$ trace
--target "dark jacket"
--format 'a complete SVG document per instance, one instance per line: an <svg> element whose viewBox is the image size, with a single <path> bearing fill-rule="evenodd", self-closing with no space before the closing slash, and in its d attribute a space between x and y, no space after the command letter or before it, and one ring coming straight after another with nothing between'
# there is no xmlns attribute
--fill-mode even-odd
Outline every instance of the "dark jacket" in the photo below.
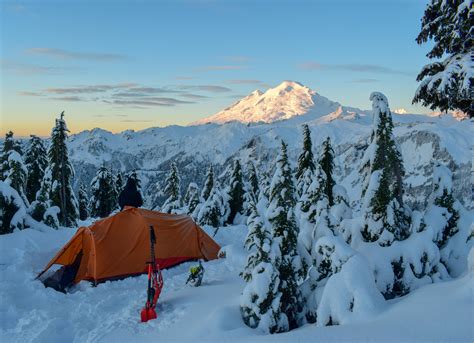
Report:
<svg viewBox="0 0 474 343"><path fill-rule="evenodd" d="M132 179L128 179L126 184L119 196L119 205L122 211L125 206L139 207L143 205L143 200L141 195L137 188L136 182Z"/></svg>

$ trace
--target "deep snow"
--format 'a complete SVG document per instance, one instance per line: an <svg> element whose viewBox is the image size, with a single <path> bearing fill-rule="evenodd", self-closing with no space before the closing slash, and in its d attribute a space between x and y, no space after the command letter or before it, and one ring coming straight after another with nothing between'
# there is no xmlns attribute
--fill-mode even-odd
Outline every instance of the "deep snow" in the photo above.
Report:
<svg viewBox="0 0 474 343"><path fill-rule="evenodd" d="M328 327L319 327L308 325L288 333L268 336L244 326L240 316L239 298L245 284L238 275L245 263L246 255L243 244L247 231L246 226L233 226L219 229L215 239L226 250L226 258L204 263L205 271L203 286L195 288L185 285L189 267L194 263L185 263L164 272L164 288L158 304L158 319L145 324L139 323L139 312L144 304L146 295L146 276L130 278L120 281L108 282L92 288L87 282L82 282L69 294L64 294L45 288L35 277L55 253L75 233L74 229L46 230L41 231L28 229L11 234L0 236L0 342L121 342L176 341L183 342L261 341L305 342L310 341L431 341L445 341L468 342L474 340L473 319L474 271L471 264L470 273L452 281L425 286L404 297L384 303L381 312L374 317L352 324Z"/></svg>

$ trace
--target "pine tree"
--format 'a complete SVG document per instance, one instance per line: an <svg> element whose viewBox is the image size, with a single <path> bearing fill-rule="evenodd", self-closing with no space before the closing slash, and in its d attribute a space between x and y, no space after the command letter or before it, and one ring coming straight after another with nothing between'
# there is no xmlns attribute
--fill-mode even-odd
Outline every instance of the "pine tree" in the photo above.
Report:
<svg viewBox="0 0 474 343"><path fill-rule="evenodd" d="M214 174L212 165L211 165L208 170L203 188L201 195L204 201L207 201L212 189L214 185Z"/></svg>
<svg viewBox="0 0 474 343"><path fill-rule="evenodd" d="M298 162L296 171L295 176L297 181L297 185L296 190L299 197L304 193L311 182L313 175L315 171L316 167L314 160L314 156L312 150L311 133L308 125L304 123L303 128L303 148L301 153L298 158Z"/></svg>
<svg viewBox="0 0 474 343"><path fill-rule="evenodd" d="M19 143L14 140L12 130L6 133L4 142L3 143L2 151L0 155L0 180L5 180L7 174L9 169L8 160L10 151L15 151L19 154L22 155L21 147Z"/></svg>
<svg viewBox="0 0 474 343"><path fill-rule="evenodd" d="M329 137L323 142L323 150L318 162L322 170L325 174L326 180L325 179L324 192L328 198L329 206L333 206L334 202L333 189L335 182L333 177L334 161L334 152L331 145L331 141Z"/></svg>
<svg viewBox="0 0 474 343"><path fill-rule="evenodd" d="M29 208L29 212L33 219L37 221L42 222L44 217L44 215L48 208L51 207L51 203L49 199L49 196L51 192L51 173L49 169L46 169L45 173L41 182L41 186L39 190L36 194L36 198L31 204Z"/></svg>
<svg viewBox="0 0 474 343"><path fill-rule="evenodd" d="M372 136L372 142L367 151L369 155L363 158L369 162L371 174L369 184L364 197L365 224L361 232L364 240L370 242L379 241L379 245L390 245L393 240L404 240L410 235L410 223L409 210L403 203L403 180L404 170L401 156L393 136L393 123L387 99L383 94L374 91L371 95L374 119L374 132Z"/></svg>
<svg viewBox="0 0 474 343"><path fill-rule="evenodd" d="M79 219L82 220L86 220L89 216L89 208L88 210L89 205L89 201L86 189L84 185L85 184L81 184L79 188L78 196L79 210Z"/></svg>
<svg viewBox="0 0 474 343"><path fill-rule="evenodd" d="M31 137L28 148L25 155L25 161L26 167L28 171L28 178L26 186L26 195L29 202L32 202L36 200L36 193L40 190L45 171L48 163L47 158L47 152L42 139L32 134Z"/></svg>
<svg viewBox="0 0 474 343"><path fill-rule="evenodd" d="M254 164L251 160L248 164L248 170L247 174L248 174L247 178L249 185L249 189L252 193L254 198L258 199L259 194L260 190L259 184L259 180L256 169Z"/></svg>
<svg viewBox="0 0 474 343"><path fill-rule="evenodd" d="M5 172L5 182L17 191L26 206L30 206L28 201L25 193L27 181L27 174L28 172L21 156L17 151L11 150L8 154L8 158L7 162L8 168Z"/></svg>
<svg viewBox="0 0 474 343"><path fill-rule="evenodd" d="M58 206L60 210L60 216L59 221L61 225L70 227L76 225L76 220L78 217L78 208L77 201L73 192L71 185L72 180L74 176L74 170L72 165L69 160L68 151L66 144L68 130L64 118L64 112L62 112L59 119L56 119L56 124L52 131L50 147L48 151L49 167L51 173L52 185L50 197L53 206Z"/></svg>
<svg viewBox="0 0 474 343"><path fill-rule="evenodd" d="M228 202L226 198L221 190L219 181L215 181L213 187L209 196L207 200L201 207L197 216L198 223L201 225L209 225L217 228L221 226L225 223L227 218L230 211L228 206Z"/></svg>
<svg viewBox="0 0 474 343"><path fill-rule="evenodd" d="M417 81L421 81L413 100L414 104L420 102L425 106L429 106L432 110L438 108L442 111L453 110L461 110L472 118L474 114L474 108L472 104L472 89L473 79L471 70L472 58L472 1L454 0L447 1L443 0L431 0L427 6L421 22L422 29L416 40L419 45L424 44L430 40L435 41L432 48L426 56L431 59L445 57L444 60L425 65L417 77Z"/></svg>
<svg viewBox="0 0 474 343"><path fill-rule="evenodd" d="M26 220L26 208L24 203L22 199L16 190L10 186L7 182L1 181L0 182L0 235L5 234L12 233L16 229L22 229L26 227L25 218Z"/></svg>
<svg viewBox="0 0 474 343"><path fill-rule="evenodd" d="M125 186L122 191L119 195L119 207L122 209L127 206L139 207L143 206L144 198L141 187L141 182L135 169L127 175L127 180Z"/></svg>
<svg viewBox="0 0 474 343"><path fill-rule="evenodd" d="M115 185L116 193L119 194L121 193L124 187L123 178L121 173L120 171L116 174L115 179Z"/></svg>
<svg viewBox="0 0 474 343"><path fill-rule="evenodd" d="M105 166L101 166L98 170L94 178L91 183L90 215L93 217L98 217L103 218L109 216L112 211L116 208L116 202L117 204L116 196L114 179L112 174Z"/></svg>
<svg viewBox="0 0 474 343"><path fill-rule="evenodd" d="M233 223L235 218L238 213L242 213L243 209L245 191L243 182L241 166L239 161L235 159L231 177L230 182L228 194L230 212L227 220L229 224Z"/></svg>
<svg viewBox="0 0 474 343"><path fill-rule="evenodd" d="M295 192L291 169L288 161L287 150L287 146L282 140L280 156L277 158L276 169L271 182L269 204L267 212L267 217L272 227L272 240L277 246L277 253L276 264L281 282L278 289L281 293L280 306L280 310L286 317L288 321L288 328L292 329L298 326L297 319L298 313L302 311L302 303L301 296L298 286L298 280L303 277L301 261L297 251L297 243L298 229L293 211L296 202L294 194Z"/></svg>
<svg viewBox="0 0 474 343"><path fill-rule="evenodd" d="M181 198L180 183L180 179L176 164L173 162L170 169L169 173L165 181L165 186L164 193L167 198L165 202L162 207L162 212L168 213L172 213L181 207Z"/></svg>
<svg viewBox="0 0 474 343"><path fill-rule="evenodd" d="M192 182L188 185L188 186L184 199L184 203L186 207L186 212L188 215L192 215L199 204L200 203L199 194L199 189L196 183Z"/></svg>

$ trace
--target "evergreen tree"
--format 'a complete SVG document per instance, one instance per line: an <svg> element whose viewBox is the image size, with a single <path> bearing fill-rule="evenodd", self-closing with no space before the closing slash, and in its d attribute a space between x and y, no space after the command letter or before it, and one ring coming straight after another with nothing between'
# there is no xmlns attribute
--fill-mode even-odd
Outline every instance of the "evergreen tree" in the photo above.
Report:
<svg viewBox="0 0 474 343"><path fill-rule="evenodd" d="M26 186L26 195L29 202L32 202L36 200L36 193L40 190L42 181L44 176L44 173L48 163L47 158L47 152L42 139L32 134L31 137L28 148L26 151L25 160L26 167L28 172L28 178Z"/></svg>
<svg viewBox="0 0 474 343"><path fill-rule="evenodd" d="M44 217L44 215L48 208L51 207L51 203L49 199L49 196L51 192L51 173L49 169L47 169L44 174L41 182L41 186L39 190L36 194L36 198L31 204L29 208L29 212L33 219L37 221L42 222Z"/></svg>
<svg viewBox="0 0 474 343"><path fill-rule="evenodd" d="M199 194L199 189L196 183L192 182L188 185L188 187L184 199L184 203L186 207L186 212L188 215L192 215L199 204L200 203Z"/></svg>
<svg viewBox="0 0 474 343"><path fill-rule="evenodd" d="M228 218L228 223L233 224L235 217L238 213L242 213L243 209L245 191L242 177L242 172L240 162L237 160L235 160L231 177L228 195L230 212Z"/></svg>
<svg viewBox="0 0 474 343"><path fill-rule="evenodd" d="M7 174L9 169L8 161L10 152L15 150L18 154L22 155L20 144L14 140L12 131L6 132L5 138L0 156L0 180L5 180Z"/></svg>
<svg viewBox="0 0 474 343"><path fill-rule="evenodd" d="M393 240L404 240L410 235L410 223L409 210L403 203L403 186L402 179L404 172L401 156L393 136L393 123L387 99L383 94L374 91L371 95L374 119L374 132L372 136L372 142L366 152L369 156L364 157L370 167L371 174L369 183L364 200L365 223L361 232L364 240L370 242L379 241L380 245L390 245Z"/></svg>
<svg viewBox="0 0 474 343"><path fill-rule="evenodd" d="M444 60L425 65L417 77L417 81L421 81L413 100L414 104L420 102L424 105L434 109L438 108L442 111L458 109L466 113L472 118L474 114L474 108L472 104L472 90L473 78L471 70L472 60L472 1L454 0L447 1L443 0L431 0L427 6L421 22L422 29L416 40L420 45L432 40L434 44L426 56L431 59L445 57Z"/></svg>
<svg viewBox="0 0 474 343"><path fill-rule="evenodd" d="M89 216L89 209L88 211L89 202L87 192L85 187L82 183L79 188L78 196L79 210L79 219L82 220L86 220Z"/></svg>
<svg viewBox="0 0 474 343"><path fill-rule="evenodd" d="M0 181L0 235L5 234L11 233L16 229L22 229L26 227L25 218L26 220L26 208L22 198L15 189L10 186L7 182Z"/></svg>
<svg viewBox="0 0 474 343"><path fill-rule="evenodd" d="M115 179L115 185L116 193L119 194L121 193L124 187L123 178L121 173L120 171L116 174Z"/></svg>
<svg viewBox="0 0 474 343"><path fill-rule="evenodd" d="M7 162L8 168L5 173L5 182L17 191L24 203L28 206L29 204L25 193L27 181L27 174L28 172L21 156L17 151L11 150L8 154L8 158Z"/></svg>
<svg viewBox="0 0 474 343"><path fill-rule="evenodd" d="M311 133L308 125L304 123L303 128L303 148L301 153L298 158L298 162L296 171L295 175L297 182L297 186L296 188L298 196L300 196L304 193L311 182L313 174L314 174L316 167L314 160L314 156L312 150Z"/></svg>
<svg viewBox="0 0 474 343"><path fill-rule="evenodd" d="M203 199L203 201L207 201L214 185L214 174L212 165L211 164L207 173L201 196Z"/></svg>
<svg viewBox="0 0 474 343"><path fill-rule="evenodd" d="M70 227L76 225L76 220L78 217L78 208L77 201L73 192L71 185L72 180L74 176L74 170L69 160L68 151L66 144L68 128L64 119L64 112L62 112L59 119L56 119L56 124L52 131L50 147L48 151L49 167L51 174L52 185L50 197L53 206L58 206L60 210L60 216L59 221L61 225Z"/></svg>
<svg viewBox="0 0 474 343"><path fill-rule="evenodd" d="M109 216L112 211L116 209L117 197L115 190L115 186L114 179L112 174L105 166L101 166L98 170L94 178L91 183L90 215L93 217L98 217L103 218Z"/></svg>
<svg viewBox="0 0 474 343"><path fill-rule="evenodd" d="M298 286L298 280L303 277L301 261L297 251L297 245L298 227L295 220L293 209L295 205L294 186L291 169L288 161L287 150L287 146L282 140L280 156L277 158L276 169L271 182L269 204L267 212L267 217L272 227L272 240L277 246L277 255L275 263L278 269L279 277L281 281L278 289L281 293L280 306L279 310L285 315L288 322L289 330L298 326L297 319L298 314L302 309L302 303L301 296Z"/></svg>
<svg viewBox="0 0 474 343"><path fill-rule="evenodd" d="M325 179L324 192L328 198L329 206L333 206L334 202L333 189L335 182L333 177L334 161L334 152L331 145L331 141L329 137L323 142L323 150L318 162L322 170L325 174L326 180Z"/></svg>
<svg viewBox="0 0 474 343"><path fill-rule="evenodd" d="M176 164L173 162L170 169L169 173L165 181L165 186L164 193L167 198L165 202L162 207L162 212L168 213L172 213L181 207L180 179Z"/></svg>
<svg viewBox="0 0 474 343"><path fill-rule="evenodd" d="M125 186L122 191L119 195L119 206L121 210L126 206L141 207L143 204L143 200L144 198L141 187L141 182L135 169L127 175L127 180Z"/></svg>
<svg viewBox="0 0 474 343"><path fill-rule="evenodd" d="M282 317L279 309L282 294L279 290L280 281L278 271L275 267L271 258L272 237L270 232L265 226L263 219L259 215L255 203L252 201L250 205L251 213L247 221L249 231L245 243L246 248L250 252L247 260L247 264L241 275L247 283L242 293L240 304L242 317L245 324L252 328L259 328L265 332L272 333L288 330L288 325Z"/></svg>
<svg viewBox="0 0 474 343"><path fill-rule="evenodd" d="M200 207L199 212L197 216L198 223L201 225L209 225L217 228L223 225L226 221L228 215L230 211L228 206L228 202L226 198L220 188L220 183L215 180L214 185L208 198L206 202Z"/></svg>
<svg viewBox="0 0 474 343"><path fill-rule="evenodd" d="M256 169L254 164L251 160L248 164L248 177L249 189L252 193L255 199L258 199L259 193L260 192L259 181Z"/></svg>

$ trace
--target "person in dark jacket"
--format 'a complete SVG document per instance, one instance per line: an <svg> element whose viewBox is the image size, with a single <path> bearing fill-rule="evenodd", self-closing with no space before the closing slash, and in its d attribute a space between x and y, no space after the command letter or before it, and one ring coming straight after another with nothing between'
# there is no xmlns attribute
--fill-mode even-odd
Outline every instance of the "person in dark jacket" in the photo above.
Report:
<svg viewBox="0 0 474 343"><path fill-rule="evenodd" d="M138 183L137 179L133 177L129 177L125 186L119 196L119 205L122 211L125 206L140 207L143 205L143 200L140 192L138 189Z"/></svg>

